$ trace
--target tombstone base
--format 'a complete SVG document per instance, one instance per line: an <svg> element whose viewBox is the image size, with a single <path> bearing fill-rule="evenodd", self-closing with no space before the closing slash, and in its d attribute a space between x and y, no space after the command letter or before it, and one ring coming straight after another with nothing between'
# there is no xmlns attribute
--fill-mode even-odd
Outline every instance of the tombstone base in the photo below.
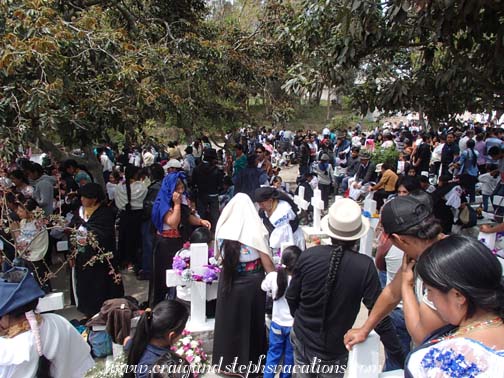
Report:
<svg viewBox="0 0 504 378"><path fill-rule="evenodd" d="M186 329L191 332L192 338L201 340L203 349L207 355L212 355L213 349L214 333L215 319L209 319L204 323L193 323L189 320L186 326Z"/></svg>
<svg viewBox="0 0 504 378"><path fill-rule="evenodd" d="M306 240L310 239L312 237L327 238L327 236L322 230L318 230L313 227L309 226L302 226L301 228L304 234Z"/></svg>

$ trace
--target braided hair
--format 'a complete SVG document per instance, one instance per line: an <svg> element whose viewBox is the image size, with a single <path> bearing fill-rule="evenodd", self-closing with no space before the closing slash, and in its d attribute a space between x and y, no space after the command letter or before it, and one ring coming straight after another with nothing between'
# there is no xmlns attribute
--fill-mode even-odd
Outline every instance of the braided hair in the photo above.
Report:
<svg viewBox="0 0 504 378"><path fill-rule="evenodd" d="M326 279L326 283L324 293L324 302L322 312L322 323L320 331L325 343L327 337L326 328L327 313L328 311L330 298L334 288L339 268L344 251L342 245L337 245L331 252L331 254L328 272Z"/></svg>

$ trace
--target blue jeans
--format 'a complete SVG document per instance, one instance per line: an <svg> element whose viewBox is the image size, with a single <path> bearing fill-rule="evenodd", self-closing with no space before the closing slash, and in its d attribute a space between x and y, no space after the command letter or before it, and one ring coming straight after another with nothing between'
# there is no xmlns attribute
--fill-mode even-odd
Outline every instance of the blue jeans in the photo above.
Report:
<svg viewBox="0 0 504 378"><path fill-rule="evenodd" d="M492 196L488 195L482 195L483 203L483 210L486 212L488 212L488 208L489 200L489 198L492 203L493 201L493 194ZM492 205L493 207L493 204Z"/></svg>
<svg viewBox="0 0 504 378"><path fill-rule="evenodd" d="M408 332L406 326L404 318L404 313L402 308L396 307L389 315L396 329L397 335L406 354L410 353L411 345L411 337ZM389 371L399 369L403 369L404 367L391 362L391 359L389 358L387 350L385 350L386 355L386 359L385 364L383 371Z"/></svg>
<svg viewBox="0 0 504 378"><path fill-rule="evenodd" d="M280 373L280 378L291 378L291 371L294 360L293 353L293 349L290 340L290 334L292 327L287 327L281 326L272 321L269 332L269 347L267 355L264 376L264 378L274 378L276 368L283 355L283 362L282 369Z"/></svg>
<svg viewBox="0 0 504 378"><path fill-rule="evenodd" d="M350 178L353 178L353 176L347 176L342 179L342 185L341 187L343 192L345 192L348 188L348 182Z"/></svg>
<svg viewBox="0 0 504 378"><path fill-rule="evenodd" d="M141 267L144 273L151 273L152 269L153 251L154 234L151 230L152 224L151 220L143 221L141 228L142 242L142 262Z"/></svg>

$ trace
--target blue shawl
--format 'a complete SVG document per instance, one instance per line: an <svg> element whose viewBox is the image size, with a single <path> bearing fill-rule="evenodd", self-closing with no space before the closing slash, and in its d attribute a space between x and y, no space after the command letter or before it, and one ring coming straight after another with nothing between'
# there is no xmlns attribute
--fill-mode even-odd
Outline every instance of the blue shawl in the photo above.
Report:
<svg viewBox="0 0 504 378"><path fill-rule="evenodd" d="M184 172L174 172L169 174L164 178L160 189L158 193L155 201L153 205L152 212L151 220L158 232L162 232L163 230L164 217L169 210L171 209L172 205L172 196L176 186L178 179L185 180L186 177Z"/></svg>

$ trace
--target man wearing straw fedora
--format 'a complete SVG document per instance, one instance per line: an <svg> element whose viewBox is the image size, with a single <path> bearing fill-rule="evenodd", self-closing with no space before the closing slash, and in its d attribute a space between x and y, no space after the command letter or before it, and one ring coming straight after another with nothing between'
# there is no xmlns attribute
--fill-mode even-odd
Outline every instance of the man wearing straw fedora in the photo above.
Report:
<svg viewBox="0 0 504 378"><path fill-rule="evenodd" d="M373 261L370 257L355 252L356 241L368 232L370 225L368 219L362 216L360 206L351 199L339 199L331 206L327 215L321 221L322 230L331 238L332 245L316 246L308 249L301 254L293 274L286 296L294 321L291 339L294 350L295 365L316 365L308 373L302 368L296 371L296 377L343 377L346 368L348 353L343 342L344 333L351 328L360 310L361 300L370 311L381 291L378 275ZM375 329L381 336L383 342L400 364L404 362L404 355L390 318L386 317ZM332 373L324 373L328 368Z"/></svg>

